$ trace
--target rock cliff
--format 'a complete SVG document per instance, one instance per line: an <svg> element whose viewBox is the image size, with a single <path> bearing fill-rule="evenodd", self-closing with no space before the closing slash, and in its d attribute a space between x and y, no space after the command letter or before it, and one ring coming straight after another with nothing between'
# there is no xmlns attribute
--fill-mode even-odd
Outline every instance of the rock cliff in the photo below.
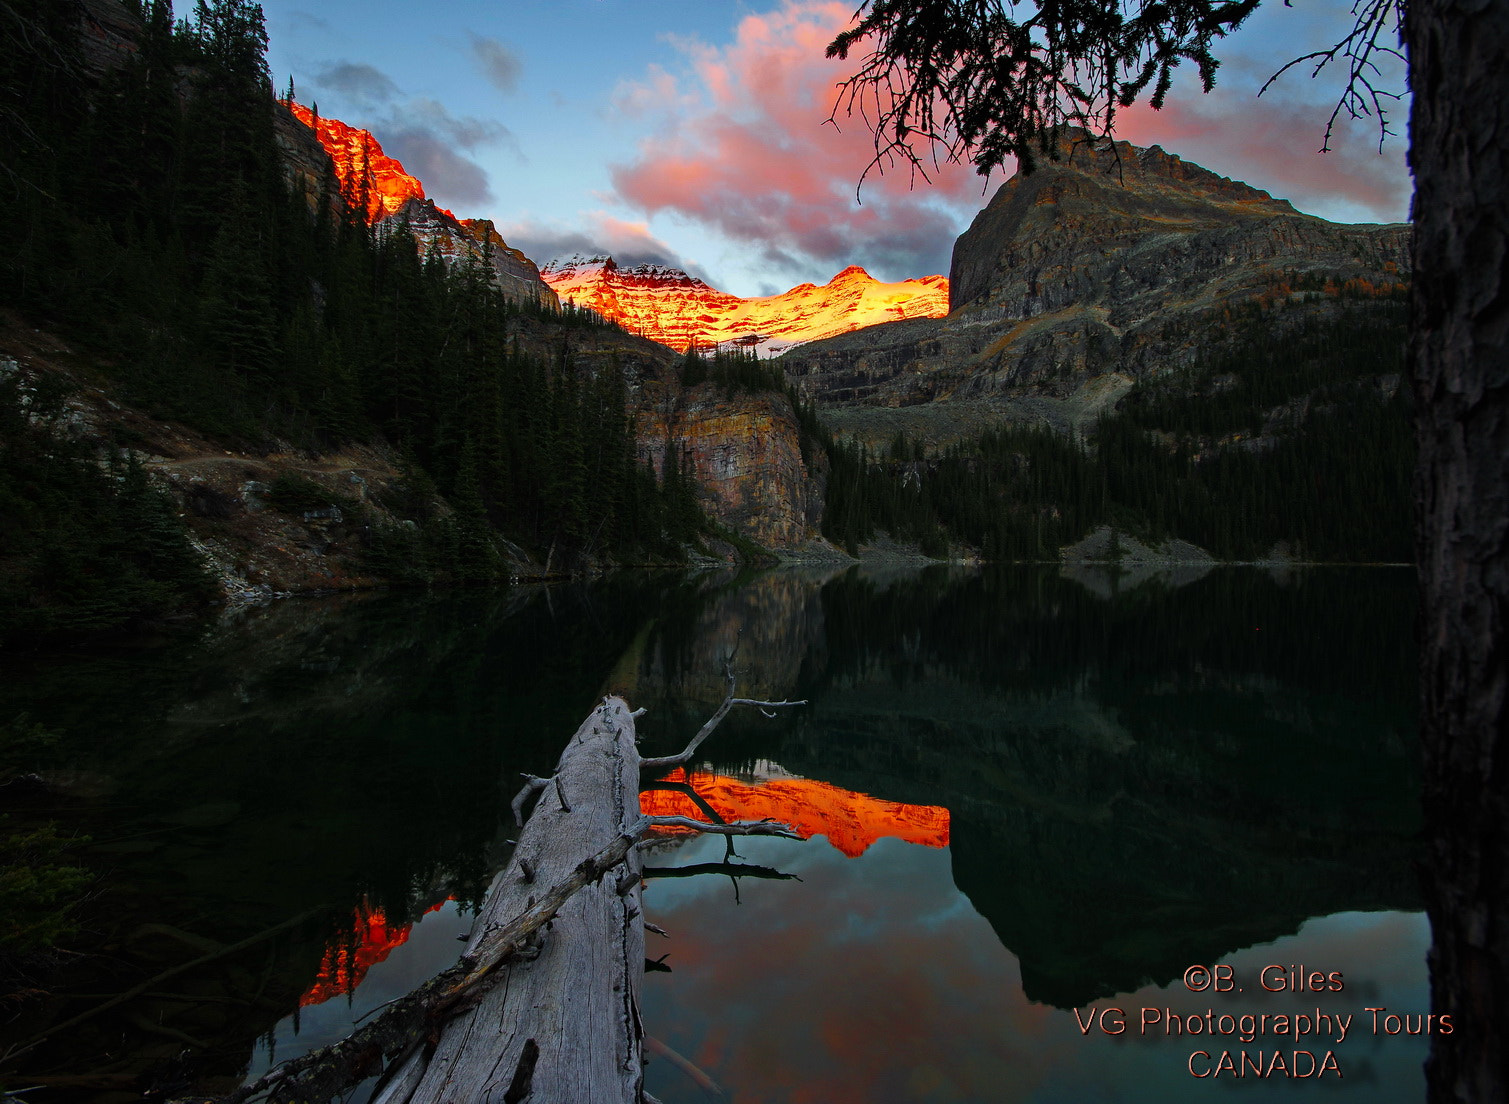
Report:
<svg viewBox="0 0 1509 1104"><path fill-rule="evenodd" d="M786 397L773 393L725 395L715 383L703 383L678 394L665 390L662 402L641 401L636 426L640 457L663 474L667 447L676 449L680 470L695 474L707 513L760 545L777 550L795 550L818 535L826 476L814 452L812 460L804 458L796 415Z"/></svg>
<svg viewBox="0 0 1509 1104"><path fill-rule="evenodd" d="M622 269L610 256L576 256L547 263L541 274L563 299L594 310L628 329L682 351L688 346L738 345L772 356L802 343L887 322L910 318L942 316L948 309L948 282L941 274L893 283L879 282L858 265L845 268L824 285L802 284L778 295L745 299L719 290L677 269L647 264Z"/></svg>
<svg viewBox="0 0 1509 1104"><path fill-rule="evenodd" d="M434 247L450 263L479 262L488 268L498 289L509 299L559 307L555 292L541 280L539 270L527 256L506 244L489 219L462 220L427 197L422 182L405 171L401 163L385 153L372 133L323 116L296 102L287 101L282 106L324 150L344 201L354 207L365 207L369 219L381 229L406 224L424 252ZM328 173L307 147L307 140L280 119L279 141L289 159L291 182L311 196L324 194Z"/></svg>
<svg viewBox="0 0 1509 1104"><path fill-rule="evenodd" d="M85 66L93 76L98 77L123 65L138 53L142 28L141 20L117 0L83 0L76 6L80 22L80 56Z"/></svg>
<svg viewBox="0 0 1509 1104"><path fill-rule="evenodd" d="M787 354L781 363L806 394L838 406L835 422L861 429L912 427L931 437L1003 418L1072 421L1083 412L1076 396L1111 372L1134 380L1173 371L1221 343L1230 311L1256 299L1317 298L1306 310L1325 311L1343 296L1353 299L1390 292L1409 277L1409 228L1404 225L1341 225L1295 211L1289 203L1160 150L1096 143L1081 134L1063 144L1059 158L1006 181L955 244L950 276L950 312L945 318L902 321L812 343ZM906 414L875 415L874 409L926 407Z"/></svg>
<svg viewBox="0 0 1509 1104"><path fill-rule="evenodd" d="M422 250L436 249L451 265L469 262L481 263L490 271L493 282L505 297L515 301L530 301L542 306L559 307L559 300L553 290L541 280L539 270L531 260L520 251L507 245L490 220L484 219L459 220L428 198L412 197L404 202L392 216L380 223L380 227L406 225L415 236Z"/></svg>
<svg viewBox="0 0 1509 1104"><path fill-rule="evenodd" d="M289 181L311 196L329 195L331 178L348 204L365 201L379 228L406 225L426 250L434 248L450 262L480 261L490 267L494 283L506 297L556 307L561 302L550 282L574 288L576 301L633 330L645 331L663 313L670 328L640 335L614 330L582 330L569 337L574 357L587 371L610 363L625 374L637 421L640 456L661 471L668 439L678 449L682 467L699 483L703 507L717 520L760 545L775 550L793 550L815 537L822 513L823 474L803 458L795 413L783 396L771 394L726 398L710 383L683 395L667 345L709 344L710 309L768 302L729 296L677 271L646 265L621 272L610 258L581 262L568 274L563 265L547 266L546 280L528 256L508 246L489 219L459 219L427 197L423 184L386 153L372 134L290 102L280 116L279 137ZM916 301L939 314L946 306L947 282L940 276L898 285L881 284L854 267L820 290L809 284L774 299L801 324L821 313L833 332ZM546 357L557 353L564 336L552 323L520 320L522 346ZM750 332L749 312L720 324L730 335ZM594 281L594 272L606 272L612 278Z"/></svg>

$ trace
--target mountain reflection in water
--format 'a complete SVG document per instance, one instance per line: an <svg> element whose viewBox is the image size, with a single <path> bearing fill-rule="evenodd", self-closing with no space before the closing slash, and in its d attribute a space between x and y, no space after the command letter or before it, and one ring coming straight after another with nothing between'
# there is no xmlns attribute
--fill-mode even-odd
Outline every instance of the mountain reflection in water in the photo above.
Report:
<svg viewBox="0 0 1509 1104"><path fill-rule="evenodd" d="M215 968L184 976L176 993L127 1003L27 1056L27 1080L115 1065L144 1089L168 1075L211 1092L328 1037L398 984L448 966L491 871L506 859L519 772L545 774L583 714L608 689L649 710L639 723L646 756L678 750L719 702L723 659L735 646L740 695L812 702L774 719L736 710L708 743L692 780L720 815L783 818L833 843L739 840L738 854L805 879L744 885L738 899L721 877L656 880L646 888L646 913L671 931L667 973L646 979L645 1029L745 1101L1190 1099L1214 1091L1185 1072L1188 1039L1154 1045L1081 1036L1070 1008L1190 1004L1178 978L1189 964L1271 959L1348 972L1344 1003L1424 1010L1424 933L1411 866L1417 824L1411 574L1385 570L1313 570L1284 577L1224 568L1184 587L1090 588L1046 570L922 571L791 571L675 580L635 577L498 596L462 594L283 604L190 646L42 665L0 690L3 716L26 712L64 737L52 769L106 782L45 801L46 814L107 842L104 915L89 917L115 977L79 969L29 1010L28 1028L76 1015L94 994L120 990L201 953L160 933L229 945L306 913L313 916ZM1345 1089L1371 1100L1421 1100L1419 1040L1345 1043ZM702 1090L657 1059L650 1089L667 1104L701 1099ZM670 840L657 866L725 855L725 840ZM1265 1102L1310 1085L1244 1084ZM459 902L409 926L447 896Z"/></svg>
<svg viewBox="0 0 1509 1104"><path fill-rule="evenodd" d="M300 1007L319 1004L338 996L350 996L364 981L371 967L386 960L398 948L407 943L414 927L413 923L393 924L382 910L363 902L355 911L351 930L328 944L315 981L300 998ZM425 915L439 910L452 898L447 898L425 909Z"/></svg>
<svg viewBox="0 0 1509 1104"><path fill-rule="evenodd" d="M723 821L772 820L788 825L805 838L820 835L845 856L859 857L880 837L893 837L929 847L947 847L949 840L949 815L947 809L884 801L816 780L785 776L772 764L760 764L751 778L736 778L705 771L689 773L679 768L660 781L678 789L650 787L640 795L641 811L650 816L682 816L704 821L709 809ZM660 830L667 834L686 834L692 830L672 827ZM682 787L695 793L700 802L680 791Z"/></svg>

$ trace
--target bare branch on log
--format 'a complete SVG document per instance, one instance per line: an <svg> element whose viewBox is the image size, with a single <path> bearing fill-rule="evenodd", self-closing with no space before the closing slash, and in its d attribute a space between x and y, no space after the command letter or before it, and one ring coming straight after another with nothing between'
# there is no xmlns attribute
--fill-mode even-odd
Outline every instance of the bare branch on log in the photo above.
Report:
<svg viewBox="0 0 1509 1104"><path fill-rule="evenodd" d="M403 1053L414 1039L426 1037L450 1016L485 991L501 964L527 947L539 931L581 887L594 883L625 858L644 826L636 822L634 831L620 834L609 846L577 865L573 873L510 922L486 934L476 952L401 999L370 1024L334 1044L287 1061L223 1098L223 1104L243 1104L254 1097L269 1093L269 1102L327 1100L359 1083L374 1072L384 1056Z"/></svg>
<svg viewBox="0 0 1509 1104"><path fill-rule="evenodd" d="M494 970L505 959L522 948L525 941L557 913L562 905L578 890L595 882L624 859L643 829L636 823L633 829L620 834L613 842L595 855L580 862L570 877L552 888L536 903L507 924L485 935L470 960L474 964L461 983L447 993L447 999L455 1000L465 995L465 991Z"/></svg>
<svg viewBox="0 0 1509 1104"><path fill-rule="evenodd" d="M726 695L719 707L694 736L683 751L676 755L643 759L640 764L642 768L658 769L681 765L690 760L696 751L735 705L753 705L765 710L809 704L805 700L772 702L734 697L735 679L732 663L737 650L737 644L725 664Z"/></svg>
<svg viewBox="0 0 1509 1104"><path fill-rule="evenodd" d="M769 867L742 863L716 862L691 864L677 867L645 867L642 873L645 879L690 877L708 874L726 875L733 878L746 877L776 880L801 880L799 876Z"/></svg>
<svg viewBox="0 0 1509 1104"><path fill-rule="evenodd" d="M642 793L648 791L659 791L679 793L688 798L703 814L706 819L715 823L725 823L725 818L714 809L690 784L662 780L640 788Z"/></svg>
<svg viewBox="0 0 1509 1104"><path fill-rule="evenodd" d="M689 817L677 816L658 816L646 818L649 827L683 827L711 834L734 835L767 835L799 840L804 838L790 826L768 819L752 822L741 822L718 824L699 821Z"/></svg>
<svg viewBox="0 0 1509 1104"><path fill-rule="evenodd" d="M532 796L540 792L547 785L549 780L526 774L526 783L514 798L511 805L517 827L522 827L525 822L523 807L526 801Z"/></svg>
<svg viewBox="0 0 1509 1104"><path fill-rule="evenodd" d="M736 683L733 664L742 639L740 636L725 661L724 670L726 689L725 697L718 708L699 730L682 752L676 755L641 760L641 767L655 769L680 765L687 762L727 714L734 705L756 705L764 710L808 704L805 700L774 702L741 699L734 696Z"/></svg>

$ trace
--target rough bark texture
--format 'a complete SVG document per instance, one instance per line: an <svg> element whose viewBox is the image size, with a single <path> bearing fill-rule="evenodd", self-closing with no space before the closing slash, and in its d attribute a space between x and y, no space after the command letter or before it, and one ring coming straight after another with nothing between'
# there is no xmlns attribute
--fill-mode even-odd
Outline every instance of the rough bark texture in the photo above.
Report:
<svg viewBox="0 0 1509 1104"><path fill-rule="evenodd" d="M632 847L620 867L578 892L556 913L535 960L511 964L505 980L486 994L472 1012L447 1026L408 1100L414 1103L447 1101L492 1102L527 1100L532 1104L638 1101L642 1090L641 1031L638 1004L644 957L643 921L640 916L640 862ZM638 803L639 763L630 711L621 699L608 698L587 718L562 755L554 781L542 789L535 809L519 839L514 858L489 897L466 950L471 955L489 930L523 912L543 888L567 878L582 856L598 853L640 821Z"/></svg>
<svg viewBox="0 0 1509 1104"><path fill-rule="evenodd" d="M1504 205L1509 161L1509 4L1492 0L1410 0L1406 30L1412 81L1411 162L1416 182L1412 361L1419 413L1418 548L1421 581L1422 721L1428 854L1424 885L1433 932L1431 978L1433 1006L1452 1018L1452 1035L1434 1035L1427 1070L1431 1102L1509 1100L1509 756L1505 733L1509 664L1505 633L1509 610L1509 366L1509 216Z"/></svg>

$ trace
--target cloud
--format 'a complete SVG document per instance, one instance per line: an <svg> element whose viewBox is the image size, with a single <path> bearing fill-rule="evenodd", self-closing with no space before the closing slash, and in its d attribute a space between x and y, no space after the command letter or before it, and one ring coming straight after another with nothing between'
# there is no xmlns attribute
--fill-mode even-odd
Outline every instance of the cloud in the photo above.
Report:
<svg viewBox="0 0 1509 1104"><path fill-rule="evenodd" d="M337 103L326 102L323 113L372 132L388 154L403 163L405 170L422 181L428 194L443 205L468 212L495 200L485 171L470 155L482 147L508 147L519 161L524 159L512 132L497 121L453 114L443 103L428 97L401 99L399 86L373 66L346 61L326 62L313 81L317 88L336 97Z"/></svg>
<svg viewBox="0 0 1509 1104"><path fill-rule="evenodd" d="M410 127L429 130L468 150L474 149L481 145L512 144L515 140L509 129L496 121L467 116L453 116L441 102L427 98L415 98L393 113L394 122Z"/></svg>
<svg viewBox="0 0 1509 1104"><path fill-rule="evenodd" d="M673 71L651 66L642 79L619 86L614 104L620 118L653 128L631 159L609 166L617 203L644 217L668 217L717 233L744 252L757 279L824 280L843 264L860 263L888 280L948 271L953 242L1004 176L985 182L968 165L945 165L913 190L904 165L867 177L857 203L854 189L875 151L864 120L839 117L838 128L824 123L833 108L836 83L851 74L856 62L825 59L825 46L849 21L854 5L847 0L782 0L773 11L743 17L730 44L715 46L689 38L673 39L685 62ZM1254 39L1240 33L1224 45L1225 66L1213 95L1180 84L1161 113L1138 107L1124 114L1119 135L1140 145L1156 144L1224 175L1246 180L1310 211L1336 220L1391 221L1406 217L1410 187L1402 140L1392 143L1380 159L1370 121L1340 129L1333 153L1315 155L1332 103L1325 87L1302 80L1281 83L1259 99L1255 91L1296 45L1331 28L1297 24L1282 10ZM1401 104L1395 121L1403 122L1408 106Z"/></svg>
<svg viewBox="0 0 1509 1104"><path fill-rule="evenodd" d="M289 12L284 16L290 27L300 30L312 29L322 31L330 31L334 29L328 20L305 11L299 10L294 10Z"/></svg>
<svg viewBox="0 0 1509 1104"><path fill-rule="evenodd" d="M625 221L602 211L586 212L581 220L587 225L587 230L529 221L498 225L499 231L510 245L521 250L539 265L577 253L584 255L611 255L621 267L651 264L680 269L699 279L712 283L697 262L682 257L670 246L653 235L645 222Z"/></svg>
<svg viewBox="0 0 1509 1104"><path fill-rule="evenodd" d="M516 91L522 70L522 65L517 55L497 39L468 32L473 57L484 77L501 92L510 93Z"/></svg>
<svg viewBox="0 0 1509 1104"><path fill-rule="evenodd" d="M402 130L383 138L384 149L404 165L405 170L423 183L428 194L445 206L463 210L472 209L495 200L486 173L477 163L458 153L454 147L428 132L416 130Z"/></svg>
<svg viewBox="0 0 1509 1104"><path fill-rule="evenodd" d="M979 179L968 166L942 166L930 184L911 189L909 175L900 169L867 178L858 202L855 188L874 154L871 136L860 120L841 120L840 128L824 124L833 107L836 86L852 63L826 60L824 47L849 20L852 4L825 0L785 0L776 11L744 17L730 46L715 47L690 39L674 40L686 59L685 71L675 74L652 68L644 80L620 86L615 105L624 118L651 119L655 126L632 161L611 166L611 179L619 202L648 216L667 214L716 231L741 246L755 246L759 262L791 282L826 279L843 266L858 262L888 280L947 271L953 240L983 203Z"/></svg>
<svg viewBox="0 0 1509 1104"><path fill-rule="evenodd" d="M470 210L495 201L486 173L477 162L465 154L484 146L509 145L518 156L518 146L511 132L499 123L467 116L453 116L444 105L430 98L417 98L392 107L369 127L381 140L386 151L404 164L406 170L423 182L428 193L447 206Z"/></svg>
<svg viewBox="0 0 1509 1104"><path fill-rule="evenodd" d="M313 79L318 87L327 89L347 97L354 103L370 105L390 102L399 95L398 86L385 74L371 65L346 61L324 63Z"/></svg>
<svg viewBox="0 0 1509 1104"><path fill-rule="evenodd" d="M1256 79L1253 74L1263 67L1254 60L1237 56L1223 70L1223 80L1210 95L1201 95L1196 88L1178 88L1160 113L1141 106L1125 113L1117 134L1138 145L1158 144L1182 157L1291 201L1301 210L1339 221L1401 221L1407 218L1412 187L1405 159L1406 142L1400 137L1387 140L1380 155L1376 120L1340 118L1328 152L1319 152L1335 101L1325 99L1328 88L1299 78L1277 84L1260 97L1255 93L1271 69ZM1400 105L1397 122L1407 115L1407 105Z"/></svg>

